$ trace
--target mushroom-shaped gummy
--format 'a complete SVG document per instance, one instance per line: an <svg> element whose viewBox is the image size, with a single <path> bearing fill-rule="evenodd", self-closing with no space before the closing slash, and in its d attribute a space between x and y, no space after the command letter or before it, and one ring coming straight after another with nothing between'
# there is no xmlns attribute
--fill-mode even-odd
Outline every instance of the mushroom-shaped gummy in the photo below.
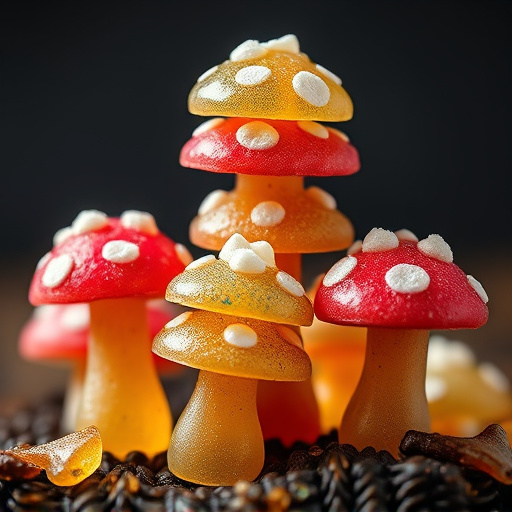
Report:
<svg viewBox="0 0 512 512"><path fill-rule="evenodd" d="M90 303L90 333L84 389L77 420L77 429L94 424L100 431L105 449L120 457L133 450L139 450L151 455L165 448L171 429L172 422L166 396L156 373L148 344L147 300L164 296L167 283L185 267L184 261L191 261L186 249L160 232L151 214L131 210L122 214L120 218L110 218L101 212L90 210L80 213L71 226L56 233L54 247L38 264L30 287L29 298L33 305L60 303Z"/></svg>
<svg viewBox="0 0 512 512"><path fill-rule="evenodd" d="M315 312L320 320L345 325L368 326L366 357L361 379L345 413L340 428L340 442L353 444L358 450L370 445L379 450L384 449L397 456L400 441L407 430L430 431L430 421L425 389L425 379L429 330L476 328L486 323L488 316L487 295L478 281L455 265L450 247L438 234L419 241L408 229L394 233L375 227L350 254L335 264L326 274L315 298Z"/></svg>
<svg viewBox="0 0 512 512"><path fill-rule="evenodd" d="M353 106L350 97L341 85L341 79L322 66L311 61L308 56L300 51L297 38L290 34L264 43L253 40L246 41L232 51L228 60L210 69L201 75L189 95L188 106L191 113L206 116L240 116L272 119L295 120L346 121L353 116Z"/></svg>
<svg viewBox="0 0 512 512"><path fill-rule="evenodd" d="M265 242L257 242L245 247L223 249L218 260L211 254L193 262L168 285L167 299L204 310L187 311L167 324L153 341L153 351L162 357L200 369L197 385L187 406L175 426L168 450L169 469L180 478L204 485L232 485L239 480L253 480L262 469L264 457L263 439L256 406L257 380L300 381L310 378L311 368L309 359L302 347L302 341L296 330L287 324L310 324L312 319L312 306L300 284L287 274L276 269L271 246Z"/></svg>

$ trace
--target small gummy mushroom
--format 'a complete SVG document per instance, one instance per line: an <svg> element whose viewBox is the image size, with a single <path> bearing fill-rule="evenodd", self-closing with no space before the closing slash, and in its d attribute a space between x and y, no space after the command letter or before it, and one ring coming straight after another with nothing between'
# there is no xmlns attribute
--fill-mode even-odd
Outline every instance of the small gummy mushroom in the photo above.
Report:
<svg viewBox="0 0 512 512"><path fill-rule="evenodd" d="M153 341L153 351L162 357L199 369L198 382L191 398L174 429L168 451L168 467L177 476L185 480L204 485L232 485L239 480L253 480L262 470L264 459L264 444L256 406L257 380L301 381L310 377L311 365L299 335L292 326L312 323L312 306L300 284L287 274L275 268L272 247L266 242L247 243L240 235L234 235L220 253L218 261L212 254L192 262L183 273L170 281L166 299L203 310L186 312L168 323Z"/></svg>
<svg viewBox="0 0 512 512"><path fill-rule="evenodd" d="M189 95L188 104L190 113L206 116L222 115L227 116L299 120L315 120L336 122L349 120L353 114L353 106L350 97L341 85L341 79L321 65L313 63L306 54L300 52L299 43L295 35L291 34L263 43L253 40L245 41L232 51L228 60L210 69L201 75Z"/></svg>
<svg viewBox="0 0 512 512"><path fill-rule="evenodd" d="M90 303L90 337L88 350L85 383L77 421L78 428L93 424L99 428L105 449L121 458L132 450L144 451L150 456L164 449L170 434L172 422L168 402L154 367L148 344L147 300L164 296L167 283L184 268L191 259L185 248L160 232L152 215L146 212L126 211L118 218L110 218L101 212L89 210L80 213L71 226L56 233L54 247L39 263L30 287L29 298L33 305L60 303Z"/></svg>
<svg viewBox="0 0 512 512"><path fill-rule="evenodd" d="M455 265L450 247L438 234L419 241L409 232L394 233L375 227L350 255L337 262L326 274L315 298L315 313L320 320L345 325L368 326L366 358L361 379L345 413L340 428L340 442L352 444L359 450L371 445L378 450L385 449L397 457L400 441L407 430L430 431L430 423L425 390L425 379L429 330L476 328L484 324L488 319L487 295L478 281Z"/></svg>

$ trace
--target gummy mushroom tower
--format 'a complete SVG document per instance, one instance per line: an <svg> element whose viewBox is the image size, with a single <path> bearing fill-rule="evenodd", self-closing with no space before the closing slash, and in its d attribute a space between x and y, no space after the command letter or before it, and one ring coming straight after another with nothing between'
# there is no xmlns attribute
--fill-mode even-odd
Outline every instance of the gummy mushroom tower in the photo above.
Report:
<svg viewBox="0 0 512 512"><path fill-rule="evenodd" d="M160 232L152 215L144 212L126 211L118 218L110 218L101 212L91 210L80 213L70 227L60 230L55 237L53 249L42 258L37 267L30 287L29 298L33 305L49 304L90 303L90 333L84 388L77 419L77 429L93 424L99 428L105 450L121 458L133 450L143 451L150 456L166 448L172 425L168 402L155 369L151 353L146 307L146 300L165 296L166 283L185 268L185 263L192 259L184 246L177 244Z"/></svg>
<svg viewBox="0 0 512 512"><path fill-rule="evenodd" d="M228 60L204 73L190 92L188 105L191 113L206 116L224 116L211 119L199 126L182 149L180 161L183 166L207 171L236 174L235 188L231 192L216 190L206 197L190 227L190 240L197 246L218 251L232 234L240 232L248 241L267 240L274 249L278 266L301 282L301 254L342 250L352 243L354 234L351 222L336 209L336 199L318 187L304 188L304 176L349 175L359 170L360 165L357 151L342 132L315 121L345 121L352 117L354 107L339 78L301 53L296 36L288 35L265 43L252 40L244 42L233 51ZM303 383L261 383L259 391L259 411L265 438L277 437L289 444L298 439L313 442L319 433L318 409L310 380Z"/></svg>
<svg viewBox="0 0 512 512"><path fill-rule="evenodd" d="M447 243L438 234L419 241L408 229L394 233L375 227L365 238L327 272L315 297L315 313L320 320L345 325L358 325L368 327L366 356L361 379L343 417L339 434L339 442L352 444L359 449L371 446L378 450L386 450L397 457L400 442L407 430L430 431L430 421L425 389L425 383L429 330L476 328L486 323L488 317L487 295L478 281L465 273L453 263L453 254Z"/></svg>
<svg viewBox="0 0 512 512"><path fill-rule="evenodd" d="M290 275L276 268L272 247L266 242L249 243L240 235L235 234L226 242L217 259L211 254L193 262L169 284L166 296L169 301L199 309L184 313L167 324L154 339L153 351L162 357L200 369L197 385L189 402L174 428L168 451L168 467L177 476L185 480L204 485L233 485L239 480L254 480L262 470L264 459L264 444L256 406L257 383L260 379L299 381L309 378L311 373L310 361L302 346L300 337L292 326L309 325L313 317L312 306L301 285Z"/></svg>

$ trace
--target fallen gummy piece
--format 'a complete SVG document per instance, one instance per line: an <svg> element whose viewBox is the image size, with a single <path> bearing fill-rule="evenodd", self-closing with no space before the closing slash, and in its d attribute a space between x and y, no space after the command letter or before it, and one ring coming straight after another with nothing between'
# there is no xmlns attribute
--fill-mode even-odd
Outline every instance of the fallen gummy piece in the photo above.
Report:
<svg viewBox="0 0 512 512"><path fill-rule="evenodd" d="M49 480L57 486L70 486L75 485L91 475L100 465L102 457L102 443L99 431L96 427L90 426L48 443L29 447L21 446L2 452L2 457L12 457L11 461L18 459L36 467L45 470Z"/></svg>
<svg viewBox="0 0 512 512"><path fill-rule="evenodd" d="M41 470L40 468L21 459L11 450L3 451L0 451L0 480L12 481L29 480L40 474Z"/></svg>

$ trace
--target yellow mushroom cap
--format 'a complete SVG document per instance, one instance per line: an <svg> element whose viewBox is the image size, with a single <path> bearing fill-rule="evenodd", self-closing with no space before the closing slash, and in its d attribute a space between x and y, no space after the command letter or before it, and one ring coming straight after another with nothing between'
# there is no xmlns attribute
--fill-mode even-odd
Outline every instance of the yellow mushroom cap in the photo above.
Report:
<svg viewBox="0 0 512 512"><path fill-rule="evenodd" d="M263 43L253 40L245 41L231 52L230 59L202 74L190 93L188 103L190 113L207 116L247 117L288 120L311 120L336 122L350 120L353 114L353 104L348 94L341 85L341 79L323 67L311 61L308 56L300 51L297 38L290 34L281 38Z"/></svg>
<svg viewBox="0 0 512 512"><path fill-rule="evenodd" d="M154 339L152 351L162 357L189 366L203 370L234 376L267 380L290 381L303 381L311 376L311 364L309 358L303 349L301 339L295 330L288 326L234 316L217 314L206 311L190 311L182 314L168 323Z"/></svg>
<svg viewBox="0 0 512 512"><path fill-rule="evenodd" d="M166 295L168 301L199 309L236 316L242 316L272 322L294 325L311 325L313 318L313 310L312 305L301 284L288 274L276 268L273 249L268 242L262 241L250 243L240 234L233 234L221 250L217 260L213 255L205 256L194 261L186 267L184 272L175 277L168 285Z"/></svg>

